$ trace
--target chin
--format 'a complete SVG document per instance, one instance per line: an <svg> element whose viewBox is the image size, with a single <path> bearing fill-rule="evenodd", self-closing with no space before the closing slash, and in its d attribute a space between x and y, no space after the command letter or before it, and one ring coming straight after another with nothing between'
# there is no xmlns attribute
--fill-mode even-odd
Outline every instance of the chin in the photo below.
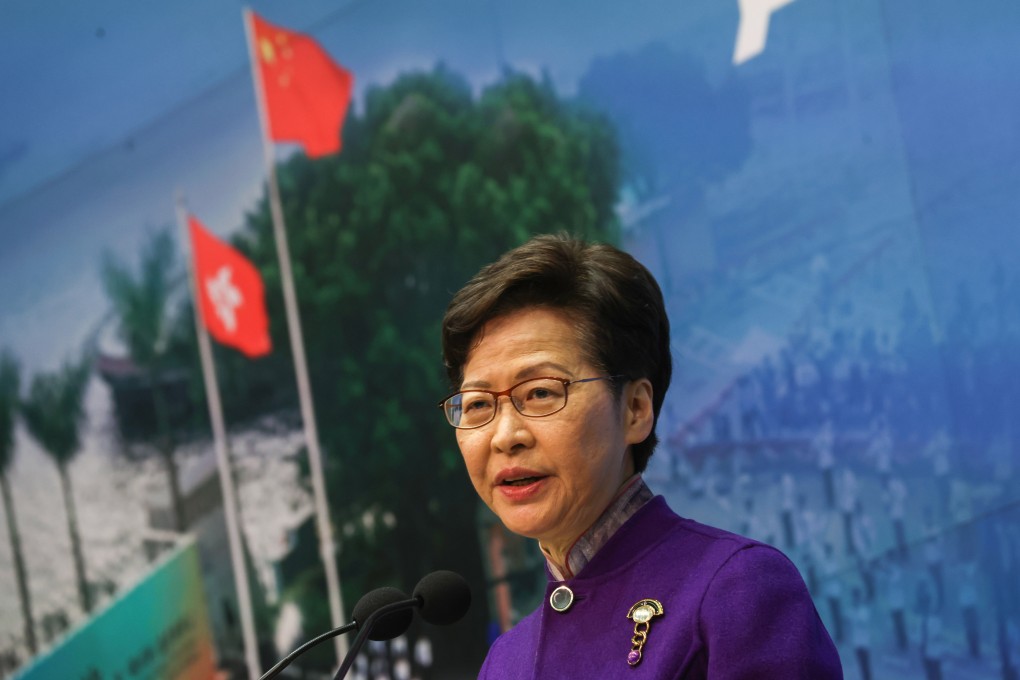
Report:
<svg viewBox="0 0 1020 680"><path fill-rule="evenodd" d="M524 537L538 540L542 540L542 536L547 533L547 528L543 522L536 522L533 518L522 517L513 512L507 513L496 513L506 528L513 533Z"/></svg>

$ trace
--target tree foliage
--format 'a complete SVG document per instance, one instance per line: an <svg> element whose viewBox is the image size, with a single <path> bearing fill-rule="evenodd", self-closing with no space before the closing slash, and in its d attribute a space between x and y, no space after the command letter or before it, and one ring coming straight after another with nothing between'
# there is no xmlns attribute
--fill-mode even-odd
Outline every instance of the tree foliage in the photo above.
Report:
<svg viewBox="0 0 1020 680"><path fill-rule="evenodd" d="M5 349L0 354L0 473L6 472L13 460L15 424L15 420L18 409L20 380L20 366L15 356Z"/></svg>
<svg viewBox="0 0 1020 680"><path fill-rule="evenodd" d="M81 429L85 419L84 406L84 395L90 374L91 360L86 357L83 361L66 363L56 372L39 374L33 377L28 392L21 405L23 420L29 432L58 465L66 466L73 458L81 447Z"/></svg>
<svg viewBox="0 0 1020 680"><path fill-rule="evenodd" d="M368 91L361 115L349 115L344 132L345 148L341 155L313 161L295 154L279 167L279 178L322 442L325 451L330 501L344 544L340 568L349 599L365 589L396 581L410 588L423 573L441 567L456 568L481 584L481 554L475 521L477 504L450 430L435 405L448 389L439 348L441 318L452 294L482 266L537 233L564 231L603 242L616 240L617 149L613 129L604 119L558 97L549 83L511 72L476 96L465 81L440 65L430 72L405 74L390 85ZM249 412L284 399L296 404L275 247L265 198L248 217L244 232L235 241L255 260L265 278L275 351L272 358L254 364L234 358L227 362L226 403L244 403Z"/></svg>
<svg viewBox="0 0 1020 680"><path fill-rule="evenodd" d="M180 435L179 427L188 414L187 403L182 397L188 390L186 370L173 356L174 338L182 337L185 318L172 312L175 290L181 279L176 245L169 228L151 233L143 248L137 272L110 253L106 253L102 262L101 275L105 290L116 314L118 334L140 374L133 390L140 398L116 400L118 428L126 441L138 438L159 456L168 477L173 528L179 532L185 529L181 494L177 465L174 455ZM139 399L150 403L151 409L125 409Z"/></svg>
<svg viewBox="0 0 1020 680"><path fill-rule="evenodd" d="M31 382L27 396L21 404L22 417L28 431L55 463L58 469L65 506L80 603L84 612L91 612L92 600L87 580L69 465L81 448L81 431L85 421L84 398L93 359L87 354L76 362L67 362L56 372L36 374Z"/></svg>
<svg viewBox="0 0 1020 680"><path fill-rule="evenodd" d="M24 641L30 654L35 654L37 649L30 595L19 528L16 520L14 499L7 474L9 468L13 461L16 415L19 409L20 365L15 356L6 349L1 349L0 354L0 500L3 504L12 561L13 563L24 632Z"/></svg>
<svg viewBox="0 0 1020 680"><path fill-rule="evenodd" d="M101 271L104 287L118 316L118 332L130 355L141 367L151 368L159 365L163 360L172 326L168 312L179 267L176 244L169 230L165 229L151 234L143 249L137 274L128 266L109 253L105 254Z"/></svg>

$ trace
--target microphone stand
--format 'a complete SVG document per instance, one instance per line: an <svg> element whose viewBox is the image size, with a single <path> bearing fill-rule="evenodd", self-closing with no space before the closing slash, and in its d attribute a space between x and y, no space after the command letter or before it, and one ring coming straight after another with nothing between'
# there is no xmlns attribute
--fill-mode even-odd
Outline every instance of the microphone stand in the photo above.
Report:
<svg viewBox="0 0 1020 680"><path fill-rule="evenodd" d="M258 679L261 680L270 680L278 675L295 659L310 648L326 640L348 632L357 628L358 623L353 621L340 627L331 630L303 644L281 660ZM372 619L371 614L366 622Z"/></svg>
<svg viewBox="0 0 1020 680"><path fill-rule="evenodd" d="M421 597L412 597L412 598L382 606L371 613L361 627L341 665L332 680L343 680L353 663L357 655L370 633L377 620L390 613L410 607L418 607L421 603Z"/></svg>

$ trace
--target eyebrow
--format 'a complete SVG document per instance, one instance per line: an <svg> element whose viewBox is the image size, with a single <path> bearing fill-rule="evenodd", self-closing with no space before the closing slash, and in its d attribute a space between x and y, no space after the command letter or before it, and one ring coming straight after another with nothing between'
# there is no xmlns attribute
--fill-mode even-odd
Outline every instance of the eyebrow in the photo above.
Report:
<svg viewBox="0 0 1020 680"><path fill-rule="evenodd" d="M513 377L513 384L529 379L531 377L544 377L548 375L548 370L553 369L557 372L564 373L567 377L574 378L573 372L561 364L550 361L544 361L539 363L531 365L518 371ZM484 389L489 389L493 386L488 381L480 380L462 383L460 390L475 388Z"/></svg>

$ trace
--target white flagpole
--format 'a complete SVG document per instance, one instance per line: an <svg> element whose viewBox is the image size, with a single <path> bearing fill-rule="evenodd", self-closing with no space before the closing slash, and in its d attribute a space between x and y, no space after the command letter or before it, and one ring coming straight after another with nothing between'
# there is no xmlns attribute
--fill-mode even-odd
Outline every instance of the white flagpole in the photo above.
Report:
<svg viewBox="0 0 1020 680"><path fill-rule="evenodd" d="M261 80L259 76L251 9L244 8L244 19L263 144L264 156L268 174L269 204L280 267L288 329L296 375L300 405L310 465L321 557L325 571L332 626L337 627L344 625L344 609L337 566L333 529L329 514L318 434L304 348L303 336L298 310L277 176L273 144L268 133L268 123ZM345 636L336 636L334 642L338 666L349 651Z"/></svg>
<svg viewBox="0 0 1020 680"><path fill-rule="evenodd" d="M219 473L228 538L232 569L237 593L245 656L249 675L253 679L261 676L262 672L259 660L251 593L244 557L239 524L233 473L229 455L221 401L208 334L200 318L199 299L200 291L194 264L194 245L190 240L183 197L178 193L176 204L178 223L183 236L183 243L187 244L189 280L194 306L194 315L205 387Z"/></svg>

